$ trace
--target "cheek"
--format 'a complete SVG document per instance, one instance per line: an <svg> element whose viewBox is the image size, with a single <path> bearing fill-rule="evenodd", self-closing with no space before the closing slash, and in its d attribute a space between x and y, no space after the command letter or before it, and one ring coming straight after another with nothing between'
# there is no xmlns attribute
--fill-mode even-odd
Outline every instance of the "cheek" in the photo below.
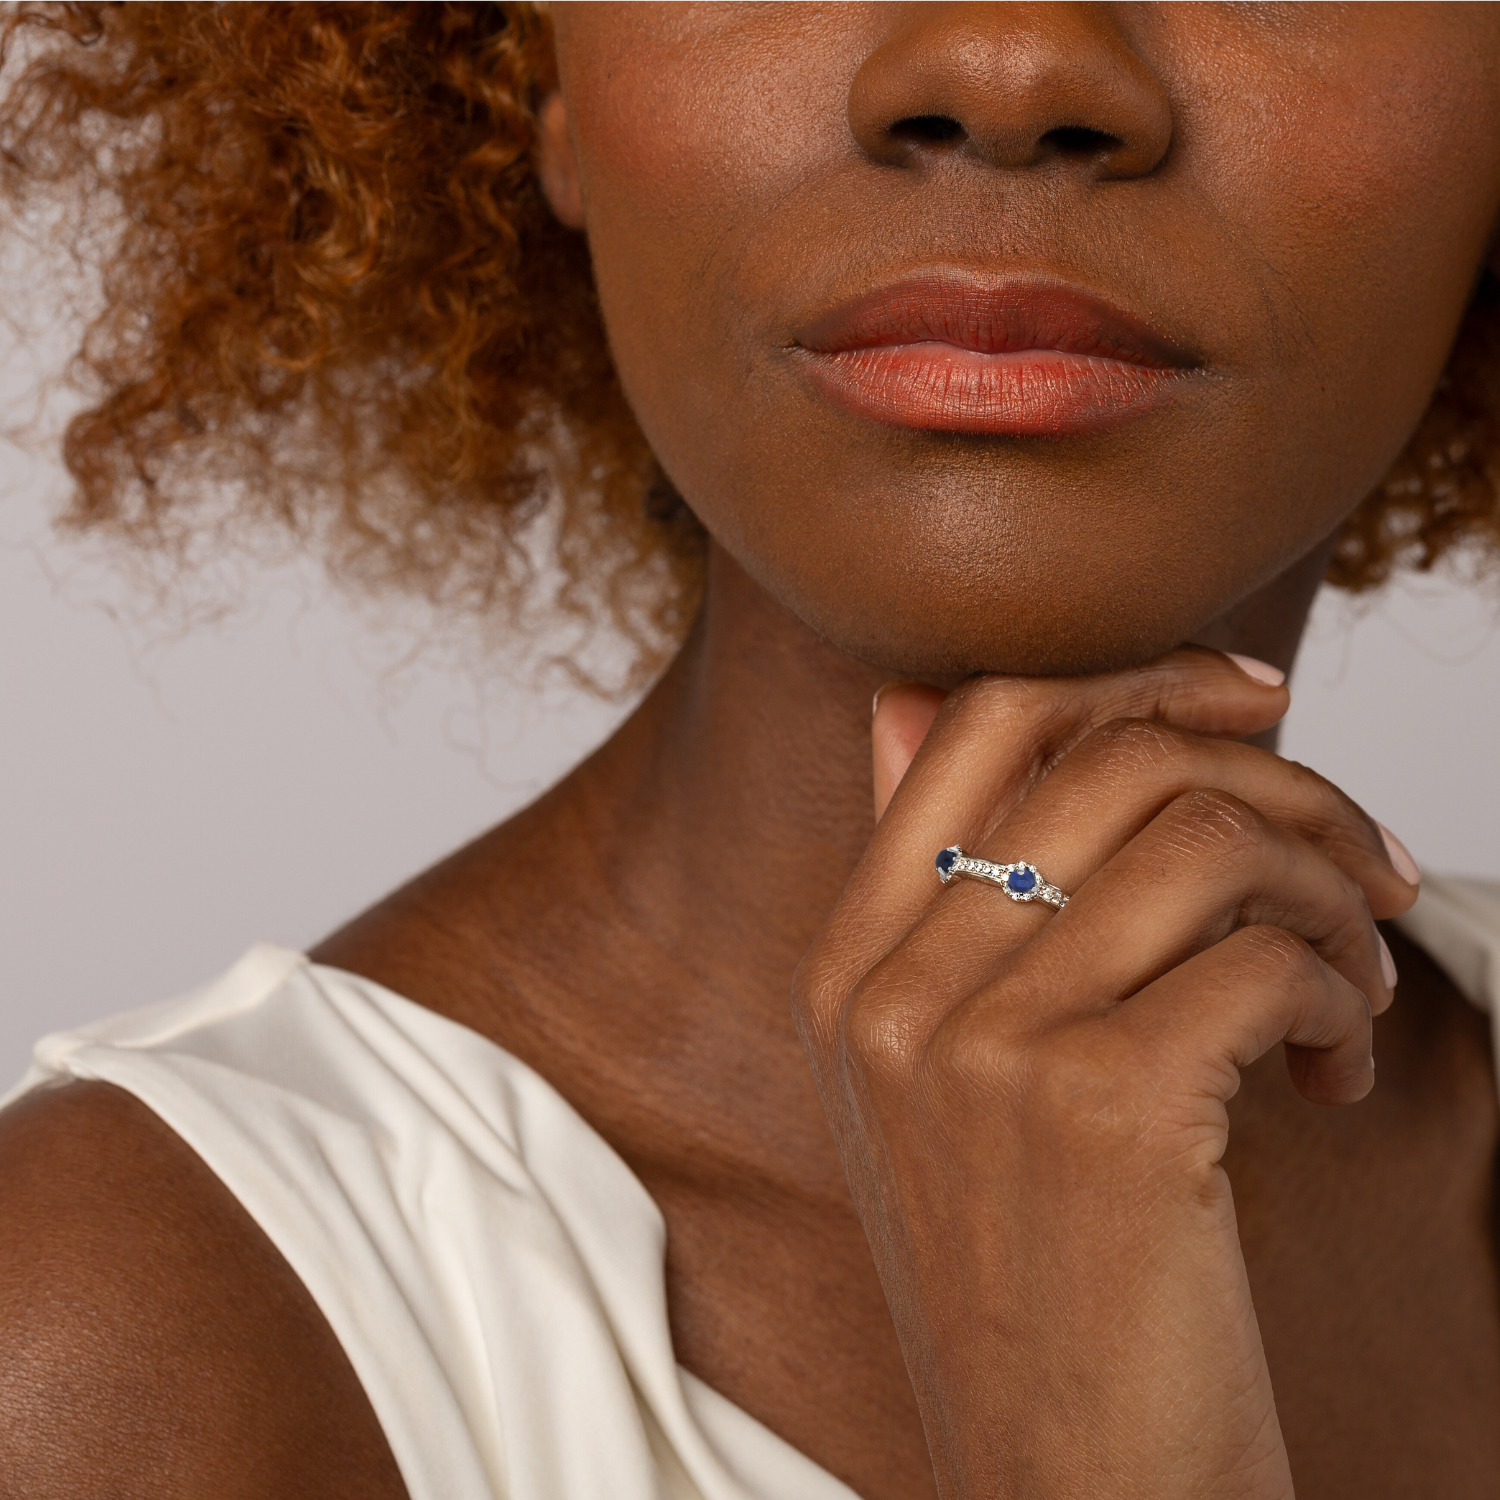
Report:
<svg viewBox="0 0 1500 1500"><path fill-rule="evenodd" d="M683 255L712 255L714 236L743 216L757 197L774 196L776 182L789 164L806 157L819 124L827 131L829 106L837 107L837 89L819 90L816 79L786 63L803 30L783 23L770 38L703 13L713 7L686 5L663 17L661 6L627 7L653 16L645 28L606 28L590 35L588 47L561 52L562 79L579 154L592 241L606 262L659 259L676 267L674 279L687 280L695 269Z"/></svg>
<svg viewBox="0 0 1500 1500"><path fill-rule="evenodd" d="M857 9L833 26L813 6L619 6L633 24L621 25L618 15L590 31L586 46L560 48L563 81L579 155L595 274L617 365L648 436L671 443L663 425L688 431L734 400L745 370L767 343L763 309L738 287L739 271L752 258L756 280L774 279L777 258L796 265L805 235L826 235L828 228L782 217L774 236L764 229L788 195L805 192L808 178L835 169L847 153L844 102L863 44Z"/></svg>
<svg viewBox="0 0 1500 1500"><path fill-rule="evenodd" d="M1203 96L1184 125L1201 132L1204 148L1198 176L1218 213L1263 269L1266 304L1273 309L1269 353L1304 411L1323 425L1324 437L1347 431L1351 462L1359 450L1370 454L1362 477L1372 485L1393 459L1430 397L1463 313L1500 209L1500 119L1492 70L1483 63L1495 46L1467 46L1463 31L1411 39L1413 55L1403 55L1400 35L1368 34L1362 17L1325 52L1298 59L1296 69L1262 70L1253 87L1238 84L1232 97Z"/></svg>

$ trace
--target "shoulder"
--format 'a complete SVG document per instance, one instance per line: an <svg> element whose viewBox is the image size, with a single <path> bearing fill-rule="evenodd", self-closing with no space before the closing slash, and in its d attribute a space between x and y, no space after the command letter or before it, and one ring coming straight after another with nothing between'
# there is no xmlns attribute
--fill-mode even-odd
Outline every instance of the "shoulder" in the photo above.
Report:
<svg viewBox="0 0 1500 1500"><path fill-rule="evenodd" d="M407 1494L372 1410L346 1357L308 1293L260 1228L199 1158L141 1102L108 1084L72 1083L34 1092L0 1113L0 1475L0 1493L37 1500L164 1495L234 1500L287 1495L397 1500Z"/></svg>

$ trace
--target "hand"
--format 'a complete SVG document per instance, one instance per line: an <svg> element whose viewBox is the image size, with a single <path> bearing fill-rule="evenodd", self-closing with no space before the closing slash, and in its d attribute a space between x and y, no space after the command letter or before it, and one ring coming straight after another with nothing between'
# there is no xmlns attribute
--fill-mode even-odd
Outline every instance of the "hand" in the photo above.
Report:
<svg viewBox="0 0 1500 1500"><path fill-rule="evenodd" d="M876 715L877 788L896 791L842 900L798 972L793 1005L918 1395L941 1494L947 1498L1288 1497L1293 1491L1221 1162L1239 1069L1282 1041L1296 1087L1318 1103L1354 1102L1371 1088L1370 1017L1391 1002L1394 971L1372 919L1404 911L1417 891L1394 870L1377 826L1336 788L1306 769L1236 741L1278 722L1290 700L1216 653L1188 648L1138 670L1087 679L974 679L949 697L909 684L886 691ZM941 886L932 859L950 844L1001 862L1027 859L1072 897L1064 911L1010 901L998 888L968 879Z"/></svg>

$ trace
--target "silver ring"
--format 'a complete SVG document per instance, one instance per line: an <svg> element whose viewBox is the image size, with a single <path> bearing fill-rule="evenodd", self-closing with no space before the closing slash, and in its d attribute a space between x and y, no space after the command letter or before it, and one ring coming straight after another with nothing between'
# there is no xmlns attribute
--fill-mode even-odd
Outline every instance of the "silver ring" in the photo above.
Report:
<svg viewBox="0 0 1500 1500"><path fill-rule="evenodd" d="M1068 903L1069 896L1046 880L1032 863L1024 861L1002 864L970 856L957 846L949 846L936 855L935 864L940 879L945 885L960 876L982 880L997 886L1013 900L1020 902L1040 901L1059 911Z"/></svg>

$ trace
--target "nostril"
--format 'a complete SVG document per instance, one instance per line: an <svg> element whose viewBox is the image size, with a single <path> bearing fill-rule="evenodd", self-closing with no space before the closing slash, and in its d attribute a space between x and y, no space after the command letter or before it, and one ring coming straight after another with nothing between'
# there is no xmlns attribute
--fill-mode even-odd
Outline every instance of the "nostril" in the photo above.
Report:
<svg viewBox="0 0 1500 1500"><path fill-rule="evenodd" d="M894 138L913 143L927 144L944 143L961 138L966 132L958 120L945 115L929 114L908 117L898 120L889 127L889 134Z"/></svg>
<svg viewBox="0 0 1500 1500"><path fill-rule="evenodd" d="M1123 144L1118 137L1102 131L1082 126L1060 126L1047 131L1041 138L1041 144L1050 148L1061 155L1075 157L1093 157L1118 148Z"/></svg>

